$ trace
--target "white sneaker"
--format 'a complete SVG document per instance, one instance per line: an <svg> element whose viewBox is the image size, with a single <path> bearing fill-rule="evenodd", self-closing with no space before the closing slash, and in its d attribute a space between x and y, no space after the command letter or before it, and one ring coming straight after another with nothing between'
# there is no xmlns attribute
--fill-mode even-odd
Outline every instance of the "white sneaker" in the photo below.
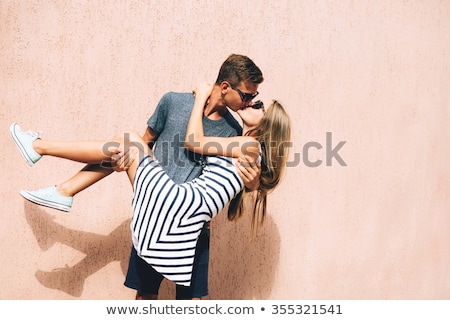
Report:
<svg viewBox="0 0 450 320"><path fill-rule="evenodd" d="M45 206L59 210L69 212L71 208L73 201L73 197L69 197L60 195L57 190L55 186L49 188L41 189L34 191L21 190L20 193L24 198L30 201L39 205Z"/></svg>
<svg viewBox="0 0 450 320"><path fill-rule="evenodd" d="M32 167L42 156L36 152L32 145L33 141L39 138L39 134L35 132L31 131L24 132L17 123L13 123L10 127L10 133L21 154L26 161Z"/></svg>

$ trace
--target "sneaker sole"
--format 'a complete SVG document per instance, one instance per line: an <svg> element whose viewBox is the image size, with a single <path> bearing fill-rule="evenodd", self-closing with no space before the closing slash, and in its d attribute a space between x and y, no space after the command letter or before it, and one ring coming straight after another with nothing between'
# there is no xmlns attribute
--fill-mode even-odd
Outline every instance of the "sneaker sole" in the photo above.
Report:
<svg viewBox="0 0 450 320"><path fill-rule="evenodd" d="M35 196L31 194L24 190L22 190L18 193L23 197L29 201L34 203L40 205L55 209L66 212L70 212L71 207L69 206L54 202L43 199Z"/></svg>
<svg viewBox="0 0 450 320"><path fill-rule="evenodd" d="M18 123L13 123L10 127L10 134L12 138L19 150L22 156L27 163L31 166L35 165L34 164L30 157L23 146L20 142L20 139L16 136L15 131L15 127L17 124Z"/></svg>

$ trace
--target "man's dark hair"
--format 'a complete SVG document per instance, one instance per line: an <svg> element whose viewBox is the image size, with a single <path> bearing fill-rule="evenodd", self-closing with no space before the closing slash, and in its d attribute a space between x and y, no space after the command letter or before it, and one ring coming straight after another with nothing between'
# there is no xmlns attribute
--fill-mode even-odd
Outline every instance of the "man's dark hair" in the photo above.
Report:
<svg viewBox="0 0 450 320"><path fill-rule="evenodd" d="M229 82L231 86L235 88L242 82L247 82L255 84L259 84L262 83L264 79L261 71L251 59L246 56L237 54L231 54L224 62L221 67L216 82L216 86L225 81Z"/></svg>

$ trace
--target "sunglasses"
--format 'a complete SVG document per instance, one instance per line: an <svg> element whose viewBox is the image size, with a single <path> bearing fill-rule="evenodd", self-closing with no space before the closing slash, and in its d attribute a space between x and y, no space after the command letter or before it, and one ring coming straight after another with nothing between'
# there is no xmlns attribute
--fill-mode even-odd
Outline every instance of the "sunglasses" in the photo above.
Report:
<svg viewBox="0 0 450 320"><path fill-rule="evenodd" d="M260 100L257 101L253 103L252 104L252 105L248 106L254 109L263 109L264 111L264 105L262 101Z"/></svg>
<svg viewBox="0 0 450 320"><path fill-rule="evenodd" d="M259 93L260 92L253 93L255 94L246 93L242 92L239 88L234 89L234 88L232 89L236 90L239 94L243 103L247 103L254 99Z"/></svg>

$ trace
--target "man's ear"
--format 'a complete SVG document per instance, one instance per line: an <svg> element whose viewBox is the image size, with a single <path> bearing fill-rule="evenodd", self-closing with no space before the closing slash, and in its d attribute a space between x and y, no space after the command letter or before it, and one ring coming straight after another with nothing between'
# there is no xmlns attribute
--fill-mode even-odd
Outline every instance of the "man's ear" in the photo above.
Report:
<svg viewBox="0 0 450 320"><path fill-rule="evenodd" d="M226 94L228 90L232 89L231 85L230 84L228 81L222 81L219 86L221 91L222 95Z"/></svg>

